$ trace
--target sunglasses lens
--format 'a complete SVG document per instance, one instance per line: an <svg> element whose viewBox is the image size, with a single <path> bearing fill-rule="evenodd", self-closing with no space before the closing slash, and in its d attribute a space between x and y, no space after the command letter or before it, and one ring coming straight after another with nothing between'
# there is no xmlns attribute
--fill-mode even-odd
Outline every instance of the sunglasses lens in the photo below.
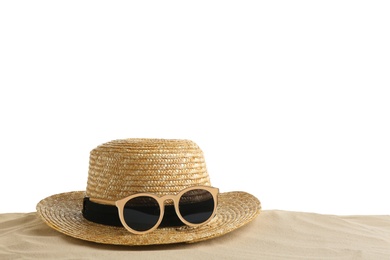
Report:
<svg viewBox="0 0 390 260"><path fill-rule="evenodd" d="M127 225L134 230L142 232L142 231L146 231L154 227L158 221L160 217L160 208L158 202L154 198L146 196L142 196L131 199L127 202L124 207L124 211L123 213L124 219Z"/></svg>
<svg viewBox="0 0 390 260"><path fill-rule="evenodd" d="M179 210L182 217L188 222L194 224L199 224L204 222L208 220L211 216L213 214L215 202L211 193L205 190L201 189L195 189L187 192L182 195L179 202Z"/></svg>

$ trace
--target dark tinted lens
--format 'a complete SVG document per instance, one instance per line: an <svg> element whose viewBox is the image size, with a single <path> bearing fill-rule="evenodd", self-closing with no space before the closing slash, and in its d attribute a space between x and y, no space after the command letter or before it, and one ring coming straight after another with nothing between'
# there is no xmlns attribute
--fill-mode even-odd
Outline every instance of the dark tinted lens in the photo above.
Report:
<svg viewBox="0 0 390 260"><path fill-rule="evenodd" d="M127 225L131 228L137 231L146 231L150 229L156 225L160 216L160 209L158 203L154 198L145 196L140 196L142 197L137 197L130 200L125 204L124 211L124 218Z"/></svg>
<svg viewBox="0 0 390 260"><path fill-rule="evenodd" d="M214 201L213 197L211 193L205 190L200 189L196 189L187 192L182 195L179 202L179 209L180 213L185 220L191 223L195 224L199 224L204 222L210 218L213 212L214 208Z"/></svg>

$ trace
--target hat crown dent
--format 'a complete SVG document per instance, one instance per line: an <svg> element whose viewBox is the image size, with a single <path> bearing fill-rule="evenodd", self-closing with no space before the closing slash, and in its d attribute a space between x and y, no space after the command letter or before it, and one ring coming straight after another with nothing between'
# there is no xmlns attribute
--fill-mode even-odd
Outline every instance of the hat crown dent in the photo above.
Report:
<svg viewBox="0 0 390 260"><path fill-rule="evenodd" d="M207 170L203 153L196 143L189 140L169 139L119 139L101 145L97 147L90 152L88 179L86 191L86 196L96 198L111 200L118 200L136 193L151 193L161 196L169 194L174 194L188 187L202 185L210 186L210 179Z"/></svg>

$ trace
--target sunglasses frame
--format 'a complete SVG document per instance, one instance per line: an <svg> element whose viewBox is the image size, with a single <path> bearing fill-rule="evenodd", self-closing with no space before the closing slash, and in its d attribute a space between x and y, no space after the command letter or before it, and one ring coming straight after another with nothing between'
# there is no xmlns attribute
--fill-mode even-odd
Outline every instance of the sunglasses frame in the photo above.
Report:
<svg viewBox="0 0 390 260"><path fill-rule="evenodd" d="M119 217L122 224L128 231L134 234L143 234L148 233L156 229L160 225L164 215L165 203L168 199L169 200L173 201L175 211L179 219L186 225L192 227L203 225L209 222L216 214L216 210L218 201L217 200L219 189L214 187L208 186L192 186L194 187L189 187L182 190L176 194L172 194L166 195L160 197L154 194L148 193L137 193L116 201L112 201L108 200L93 198L88 198L93 202L103 204L116 206L118 209ZM156 200L160 208L160 215L158 220L155 225L151 228L147 230L143 231L138 231L133 229L126 224L124 217L124 208L126 203L132 199L137 197L141 197L143 196L150 197ZM199 189L204 190L209 192L212 196L214 201L214 206L213 211L209 218L203 222L196 224L186 221L182 216L179 209L179 205L180 199L183 194L192 190L197 190Z"/></svg>

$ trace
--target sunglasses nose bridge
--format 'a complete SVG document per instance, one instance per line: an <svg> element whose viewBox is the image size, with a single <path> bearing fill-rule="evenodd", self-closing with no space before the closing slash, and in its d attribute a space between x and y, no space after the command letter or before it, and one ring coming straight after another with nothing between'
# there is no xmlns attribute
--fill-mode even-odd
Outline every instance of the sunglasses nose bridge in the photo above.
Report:
<svg viewBox="0 0 390 260"><path fill-rule="evenodd" d="M161 198L164 203L168 201L169 203L172 202L172 204L175 199L175 195L166 195L162 197Z"/></svg>

